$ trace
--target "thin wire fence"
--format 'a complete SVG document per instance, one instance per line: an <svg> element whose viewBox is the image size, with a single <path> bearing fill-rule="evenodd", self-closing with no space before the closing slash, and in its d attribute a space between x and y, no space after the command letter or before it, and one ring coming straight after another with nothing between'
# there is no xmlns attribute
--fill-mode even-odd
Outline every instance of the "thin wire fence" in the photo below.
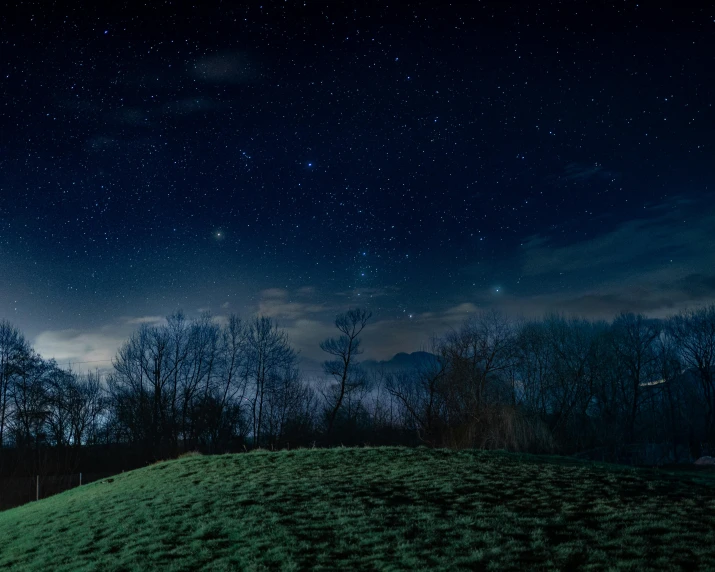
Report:
<svg viewBox="0 0 715 572"><path fill-rule="evenodd" d="M75 473L60 475L41 475L18 477L0 477L0 511L19 506L34 501L46 498L73 488L114 475L116 472L103 472L101 473Z"/></svg>

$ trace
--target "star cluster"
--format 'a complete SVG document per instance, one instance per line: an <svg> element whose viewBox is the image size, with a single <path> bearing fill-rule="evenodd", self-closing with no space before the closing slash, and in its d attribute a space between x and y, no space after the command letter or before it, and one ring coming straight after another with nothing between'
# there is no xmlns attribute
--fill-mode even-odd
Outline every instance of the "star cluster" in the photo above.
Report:
<svg viewBox="0 0 715 572"><path fill-rule="evenodd" d="M709 255L696 245L709 239L713 185L712 148L715 10L704 4L665 7L660 3L547 2L387 3L371 2L202 2L194 6L163 2L132 5L17 3L2 23L1 191L0 216L0 313L29 331L102 328L122 317L160 315L174 309L254 312L266 301L262 293L279 287L290 298L325 311L280 317L326 322L335 310L351 304L368 305L385 322L455 315L493 304L525 312L559 308L588 313L615 312L644 297L612 290L627 277L637 290L639 276L656 290L646 312L710 298L715 290L704 286L696 295L680 284L694 274L707 286ZM606 260L638 230L662 229L659 252L645 244L627 260ZM686 230L694 235L676 247L671 238ZM590 256L590 274L573 261Z"/></svg>

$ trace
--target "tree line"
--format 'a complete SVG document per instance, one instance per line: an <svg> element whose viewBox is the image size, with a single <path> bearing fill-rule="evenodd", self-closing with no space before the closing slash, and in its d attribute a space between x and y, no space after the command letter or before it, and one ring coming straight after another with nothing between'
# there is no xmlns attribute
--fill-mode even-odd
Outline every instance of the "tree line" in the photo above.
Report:
<svg viewBox="0 0 715 572"><path fill-rule="evenodd" d="M250 449L372 444L395 444L461 448L503 448L516 451L570 454L599 449L613 452L630 444L659 443L672 462L690 459L715 446L715 304L659 319L624 312L608 323L552 314L537 320L512 319L495 311L474 314L459 327L431 340L423 362L399 372L361 366L362 338L369 330L371 313L355 308L335 317L336 335L319 344L326 355L321 379L308 379L298 368L298 356L286 334L272 318L260 316L245 320L233 315L221 323L207 314L191 320L178 311L160 325L141 325L119 349L105 378L96 373L78 374L38 355L19 330L7 321L0 322L0 476L44 470L68 471L93 464L108 451L131 451L134 466L194 450L215 453Z"/></svg>

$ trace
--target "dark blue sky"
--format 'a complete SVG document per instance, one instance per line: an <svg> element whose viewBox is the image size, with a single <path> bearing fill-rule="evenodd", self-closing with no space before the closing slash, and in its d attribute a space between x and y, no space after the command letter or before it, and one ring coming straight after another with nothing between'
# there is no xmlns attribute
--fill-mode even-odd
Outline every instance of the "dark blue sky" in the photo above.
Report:
<svg viewBox="0 0 715 572"><path fill-rule="evenodd" d="M106 360L131 329L181 308L192 317L207 308L217 315L265 313L279 319L306 356L318 357L317 341L329 334L333 314L358 304L374 310L374 322L364 335L368 357L385 358L400 350L410 351L479 308L495 307L532 317L550 309L603 318L624 309L662 315L715 299L714 102L715 7L697 3L572 1L568 2L201 2L194 8L167 3L94 5L34 3L8 4L1 15L0 200L0 315L22 328L43 354L63 360Z"/></svg>

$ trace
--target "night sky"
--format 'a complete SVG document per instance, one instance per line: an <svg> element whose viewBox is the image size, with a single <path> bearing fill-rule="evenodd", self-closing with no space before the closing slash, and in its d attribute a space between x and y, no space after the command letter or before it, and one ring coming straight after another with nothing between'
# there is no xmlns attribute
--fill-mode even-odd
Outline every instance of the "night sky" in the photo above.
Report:
<svg viewBox="0 0 715 572"><path fill-rule="evenodd" d="M662 316L715 300L715 4L688 2L360 2L268 1L261 3L202 2L92 3L6 2L0 16L0 314L22 330L43 356L105 368L119 345L140 323L153 323L179 308L192 318L209 309L219 320L233 311L246 318L258 312L278 319L309 365L321 357L317 342L333 332L334 315L356 305L369 308L375 316L363 337L367 357L381 359L420 349L432 333L438 334L481 308L500 308L513 315L538 316L553 310L606 319L623 310Z"/></svg>

